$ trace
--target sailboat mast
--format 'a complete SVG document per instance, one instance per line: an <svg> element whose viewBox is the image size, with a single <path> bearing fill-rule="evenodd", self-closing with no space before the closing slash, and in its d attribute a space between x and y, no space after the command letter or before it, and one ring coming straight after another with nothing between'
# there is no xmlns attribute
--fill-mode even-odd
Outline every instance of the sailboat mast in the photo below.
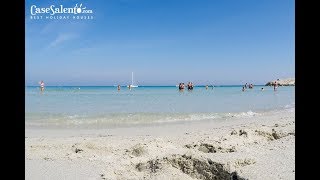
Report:
<svg viewBox="0 0 320 180"><path fill-rule="evenodd" d="M131 85L133 85L133 71L132 74L132 80Z"/></svg>

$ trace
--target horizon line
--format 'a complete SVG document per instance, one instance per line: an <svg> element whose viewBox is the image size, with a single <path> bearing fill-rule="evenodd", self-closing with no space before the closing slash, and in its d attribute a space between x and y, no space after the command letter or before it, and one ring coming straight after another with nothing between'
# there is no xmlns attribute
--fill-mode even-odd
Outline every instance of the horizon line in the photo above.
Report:
<svg viewBox="0 0 320 180"><path fill-rule="evenodd" d="M115 87L119 85L48 85L45 87L58 87L56 86L65 87L88 87L92 86L101 87ZM138 85L138 87L169 87L175 87L179 84L175 85ZM217 87L222 86L244 86L241 84L229 84L227 85L213 85L213 86ZM25 85L28 87L39 87L39 85ZM207 85L194 85L194 87L204 87ZM265 86L265 84L257 84L253 86ZM128 85L120 85L121 87L124 86L126 87ZM212 85L211 83L210 85L207 86L211 87Z"/></svg>

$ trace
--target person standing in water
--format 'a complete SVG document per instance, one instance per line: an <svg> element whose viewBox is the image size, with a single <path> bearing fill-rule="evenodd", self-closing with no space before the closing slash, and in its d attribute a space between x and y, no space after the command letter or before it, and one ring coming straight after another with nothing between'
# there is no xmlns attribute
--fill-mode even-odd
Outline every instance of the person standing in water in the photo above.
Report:
<svg viewBox="0 0 320 180"><path fill-rule="evenodd" d="M40 85L40 91L43 92L44 91L44 87L45 85L43 80L42 79L39 83Z"/></svg>
<svg viewBox="0 0 320 180"><path fill-rule="evenodd" d="M193 86L194 87L192 82L188 82L187 86L188 90L193 90Z"/></svg>
<svg viewBox="0 0 320 180"><path fill-rule="evenodd" d="M120 91L120 85L118 85L117 88L118 91Z"/></svg>
<svg viewBox="0 0 320 180"><path fill-rule="evenodd" d="M185 86L184 83L179 83L179 91L183 91Z"/></svg>
<svg viewBox="0 0 320 180"><path fill-rule="evenodd" d="M274 91L276 91L278 86L277 81L275 81L273 85L274 87Z"/></svg>

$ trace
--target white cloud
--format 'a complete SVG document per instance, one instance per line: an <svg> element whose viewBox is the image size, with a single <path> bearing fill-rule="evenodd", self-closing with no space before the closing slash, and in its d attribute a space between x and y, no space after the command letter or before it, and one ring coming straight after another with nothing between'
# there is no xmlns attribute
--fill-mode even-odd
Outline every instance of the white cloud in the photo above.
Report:
<svg viewBox="0 0 320 180"><path fill-rule="evenodd" d="M64 42L77 38L77 35L75 34L59 34L49 45L49 47L55 47Z"/></svg>

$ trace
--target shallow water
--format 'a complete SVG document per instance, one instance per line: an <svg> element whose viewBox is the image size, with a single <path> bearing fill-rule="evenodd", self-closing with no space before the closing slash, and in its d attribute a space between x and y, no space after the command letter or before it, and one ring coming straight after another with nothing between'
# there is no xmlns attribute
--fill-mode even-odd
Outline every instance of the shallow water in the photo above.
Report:
<svg viewBox="0 0 320 180"><path fill-rule="evenodd" d="M39 87L26 87L25 103L26 126L37 127L51 126L66 127L104 127L127 126L143 124L152 124L193 121L210 120L218 120L224 118L236 116L251 116L257 113L273 110L277 110L294 108L295 102L295 87L281 87L275 92L272 87L261 86L256 86L243 92L241 86L223 86L205 89L205 87L196 87L191 91L185 90L181 92L174 86L140 87L130 90L125 87L121 87L121 91L117 91L117 87L111 86L53 86L46 88L44 92L40 94ZM266 90L261 91L262 87Z"/></svg>

